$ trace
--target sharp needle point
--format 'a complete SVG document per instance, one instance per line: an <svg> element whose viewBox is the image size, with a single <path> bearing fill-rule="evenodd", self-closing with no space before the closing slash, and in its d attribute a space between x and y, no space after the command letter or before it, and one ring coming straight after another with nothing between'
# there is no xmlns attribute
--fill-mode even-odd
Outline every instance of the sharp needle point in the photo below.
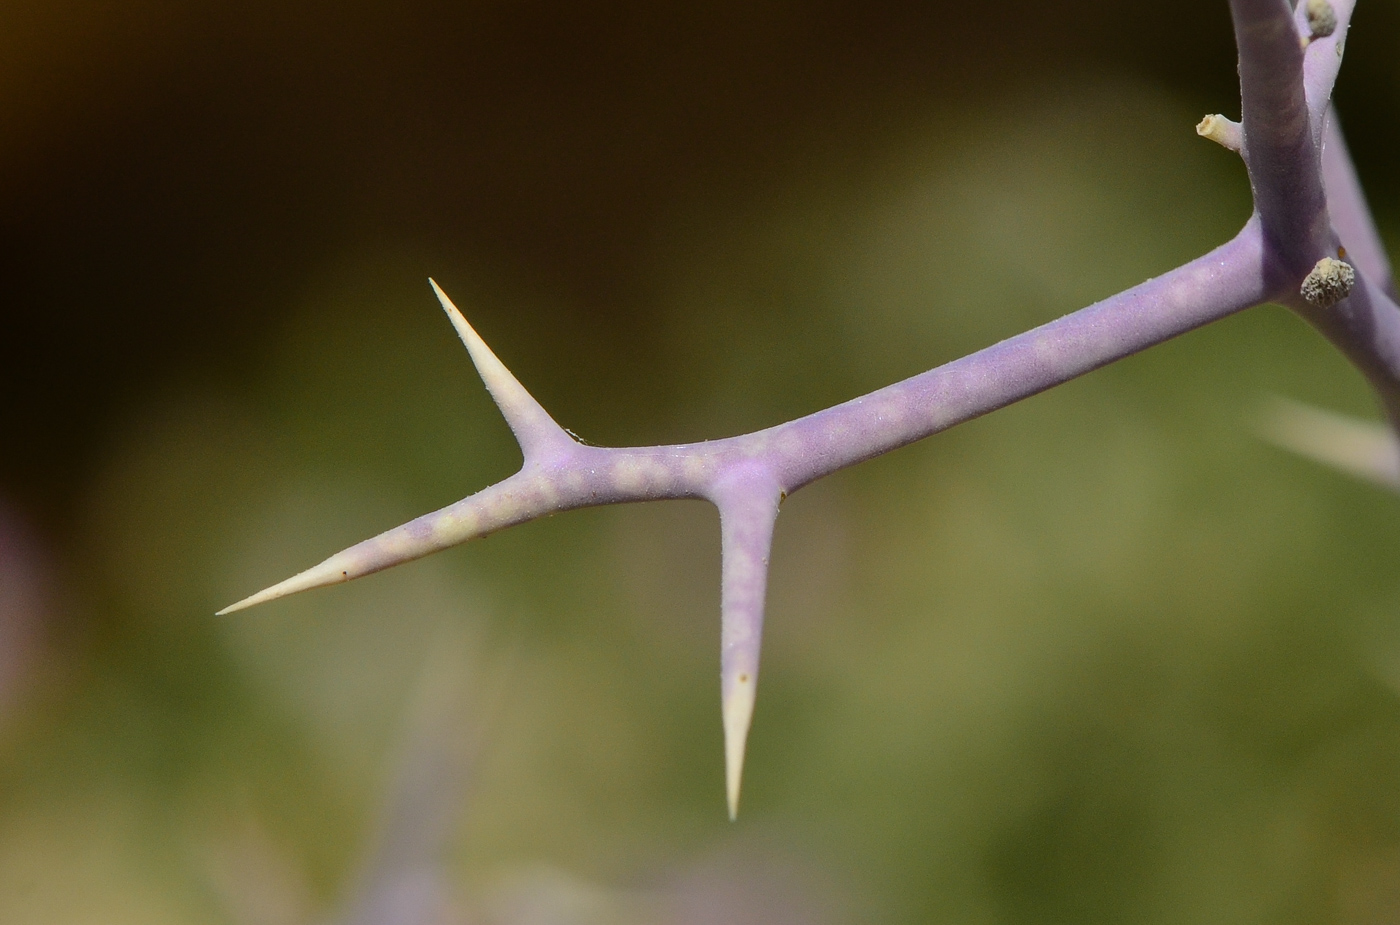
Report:
<svg viewBox="0 0 1400 925"><path fill-rule="evenodd" d="M336 556L324 562L274 585L216 612L216 616L222 616L310 589L346 581L350 577L338 562Z"/></svg>
<svg viewBox="0 0 1400 925"><path fill-rule="evenodd" d="M436 281L430 278L429 282L448 317L468 351L479 374L527 456L550 445L568 446L573 442L567 435L520 383L471 326Z"/></svg>
<svg viewBox="0 0 1400 925"><path fill-rule="evenodd" d="M746 744L755 704L755 689L754 678L747 676L741 682L734 685L727 694L723 706L723 719L725 742L727 800L730 820L736 820L739 804Z"/></svg>

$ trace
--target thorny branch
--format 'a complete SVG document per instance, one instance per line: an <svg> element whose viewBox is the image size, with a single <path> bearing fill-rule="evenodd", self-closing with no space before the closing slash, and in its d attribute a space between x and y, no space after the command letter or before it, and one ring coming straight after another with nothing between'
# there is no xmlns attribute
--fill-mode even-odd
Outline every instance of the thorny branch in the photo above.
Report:
<svg viewBox="0 0 1400 925"><path fill-rule="evenodd" d="M349 580L554 512L595 505L701 497L717 505L722 531L722 689L728 803L731 819L737 811L745 743L754 706L768 560L774 524L782 498L821 477L988 413L1233 313L1270 301L1293 308L1340 348L1372 384L1392 424L1400 422L1400 311L1390 296L1391 272L1331 109L1331 97L1355 0L1302 0L1294 11L1286 0L1230 0L1240 59L1242 121L1208 115L1197 131L1241 153L1253 187L1255 212L1235 238L1198 259L1093 305L912 378L786 424L726 439L667 446L611 448L582 445L554 421L494 355L435 282L433 288L522 448L524 459L520 472L463 500L371 538L220 612L227 613L312 588Z"/></svg>

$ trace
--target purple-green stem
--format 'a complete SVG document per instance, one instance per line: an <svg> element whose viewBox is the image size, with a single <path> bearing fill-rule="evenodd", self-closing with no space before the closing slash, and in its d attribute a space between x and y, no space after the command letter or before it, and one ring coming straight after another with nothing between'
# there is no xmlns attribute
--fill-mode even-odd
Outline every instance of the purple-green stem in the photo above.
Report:
<svg viewBox="0 0 1400 925"><path fill-rule="evenodd" d="M1242 151L1255 197L1255 213L1235 238L1200 258L1086 308L894 385L785 424L727 439L666 446L611 448L582 445L552 419L487 347L435 282L432 286L523 450L520 472L463 500L351 547L316 566L220 611L227 613L312 588L347 581L547 514L594 505L688 498L709 499L720 512L722 541L722 691L728 805L731 819L737 812L745 744L754 708L769 556L776 515L785 496L828 474L978 417L1238 311L1267 302L1280 302L1298 311L1341 349L1371 382L1392 422L1400 422L1400 311L1386 293L1391 274L1337 126L1325 124L1353 1L1333 0L1338 26L1330 36L1308 39L1306 17L1283 0L1230 0L1240 54ZM1360 271L1350 296L1324 310L1311 305L1300 296L1300 284L1320 258L1337 256L1344 240Z"/></svg>

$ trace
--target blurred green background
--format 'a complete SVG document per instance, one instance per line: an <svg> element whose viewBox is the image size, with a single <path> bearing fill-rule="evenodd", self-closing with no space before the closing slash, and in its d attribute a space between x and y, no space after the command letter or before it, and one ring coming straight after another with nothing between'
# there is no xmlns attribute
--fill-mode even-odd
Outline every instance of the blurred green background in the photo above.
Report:
<svg viewBox="0 0 1400 925"><path fill-rule="evenodd" d="M868 3L175 3L0 4L0 489L0 921L31 925L417 923L1383 923L1400 913L1400 500L1267 447L1254 432L1270 394L1373 417L1360 379L1302 324L1276 307L1247 313L807 489L785 503L776 538L763 675L739 822L725 819L718 696L718 529L712 509L689 503L573 512L348 585L216 620L213 611L379 530L455 500L512 472L519 454L425 284L431 273L559 422L598 444L715 438L779 422L908 376L1137 283L1228 239L1249 213L1249 187L1238 159L1193 135L1205 112L1239 113L1225 2L959 5ZM1400 4L1361 0L1338 96L1383 231L1397 240Z"/></svg>

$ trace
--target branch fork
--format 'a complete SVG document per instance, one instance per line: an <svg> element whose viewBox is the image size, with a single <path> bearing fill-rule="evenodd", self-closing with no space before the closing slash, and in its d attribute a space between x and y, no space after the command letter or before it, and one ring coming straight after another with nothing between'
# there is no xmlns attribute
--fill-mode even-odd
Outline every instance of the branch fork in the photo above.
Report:
<svg viewBox="0 0 1400 925"><path fill-rule="evenodd" d="M781 425L727 439L665 446L612 448L584 445L556 423L492 352L435 281L432 288L521 447L524 461L518 473L449 506L382 533L219 612L225 614L312 588L343 582L555 512L602 504L692 498L710 500L719 510L722 542L721 673L727 800L731 819L737 812L746 742L754 711L769 556L781 499L816 479L1008 405L1193 329L1263 302L1278 301L1298 312L1338 346L1369 380L1392 422L1400 422L1400 313L1391 297L1391 270L1360 189L1330 103L1354 0L1306 0L1294 11L1286 0L1229 0L1239 46L1242 121L1208 115L1196 131L1242 154L1254 190L1255 212L1235 238L1193 261L1078 311L881 390Z"/></svg>

